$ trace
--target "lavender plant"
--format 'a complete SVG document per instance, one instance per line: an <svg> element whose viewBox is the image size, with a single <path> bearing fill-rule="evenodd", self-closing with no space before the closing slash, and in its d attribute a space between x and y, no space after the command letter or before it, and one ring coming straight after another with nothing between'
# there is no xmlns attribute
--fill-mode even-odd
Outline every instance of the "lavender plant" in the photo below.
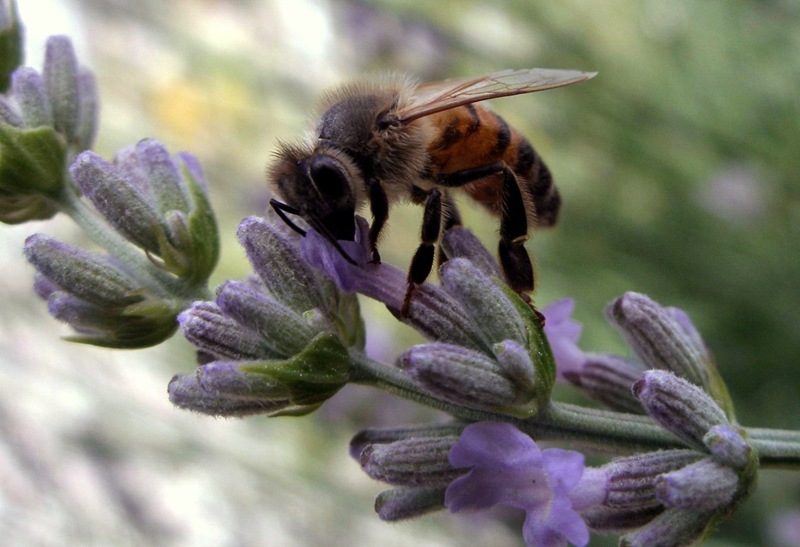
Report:
<svg viewBox="0 0 800 547"><path fill-rule="evenodd" d="M97 98L91 74L79 66L67 37L53 37L48 43L43 73L27 68L10 69L10 87L0 99L0 220L10 224L68 214L97 245L89 251L38 233L26 240L25 255L36 271L35 292L48 301L50 313L76 330L70 340L114 348L138 348L163 342L178 328L199 351L196 371L175 376L168 386L169 399L179 407L215 416L297 416L313 412L348 383L371 386L451 414L451 422L360 431L352 440L349 451L369 476L391 486L375 500L378 517L392 522L447 508L453 512L481 511L500 504L525 511L523 534L526 545L587 545L591 532L621 534L621 545L687 545L706 538L754 489L759 468L800 466L800 433L741 427L735 420L733 405L708 349L687 315L636 293L626 293L608 306L607 316L623 335L636 358L583 352L577 345L581 326L570 318L575 303L565 299L544 309L544 328L531 308L503 283L495 260L468 230L456 226L445 233L441 244L449 259L439 270L440 283L419 286L406 315L401 315L407 274L392 265L370 263L365 219L357 219L357 240L340 242L353 265L310 228L303 238L272 216L247 218L237 232L254 272L249 279L225 282L213 295L206 286L218 256L217 228L198 160L186 153L171 155L157 141L144 140L120 152L109 162L90 151L96 125ZM382 302L397 317L429 340L404 350L392 364L375 361L365 351L365 326L359 310L358 293ZM551 399L555 382L569 383L606 409L568 404ZM9 35L19 37L19 24L13 3L0 38L3 59L12 59ZM610 456L604 465L587 466L585 452Z"/></svg>

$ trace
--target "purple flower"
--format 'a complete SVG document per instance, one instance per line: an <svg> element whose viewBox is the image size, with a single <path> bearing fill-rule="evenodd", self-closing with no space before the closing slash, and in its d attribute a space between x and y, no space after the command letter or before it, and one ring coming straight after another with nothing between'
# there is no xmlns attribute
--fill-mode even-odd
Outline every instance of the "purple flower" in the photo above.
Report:
<svg viewBox="0 0 800 547"><path fill-rule="evenodd" d="M578 372L586 361L586 357L583 351L578 348L577 343L581 334L581 324L571 317L575 304L573 299L565 298L548 305L542 312L546 319L544 331L549 341L556 364L557 378L563 381L568 373Z"/></svg>
<svg viewBox="0 0 800 547"><path fill-rule="evenodd" d="M589 540L589 529L578 512L603 501L605 494L605 482L599 474L584 472L584 456L578 452L556 449L541 450L532 439L509 424L481 422L467 426L449 455L450 464L457 468L471 468L467 474L453 481L446 490L445 505L453 512L465 510L482 510L499 503L527 511L523 533L527 545L547 546L564 545L567 541L577 545L586 545Z"/></svg>
<svg viewBox="0 0 800 547"><path fill-rule="evenodd" d="M402 307L407 288L407 273L394 266L384 263L378 264L368 263L369 253L367 242L368 225L363 218L357 217L356 241L340 241L341 248L358 264L348 263L333 246L313 230L309 230L302 243L305 260L331 278L342 291L360 293L381 302L403 322L411 325L428 339L456 344L491 355L491 345L502 340L490 340L483 325L477 323L462 301L444 287L426 283L415 288L407 317L400 317L399 313ZM460 272L463 278L475 272ZM496 297L498 291L483 291ZM457 278L459 272L449 272ZM475 239L474 245L481 246ZM455 279L453 285L460 281Z"/></svg>

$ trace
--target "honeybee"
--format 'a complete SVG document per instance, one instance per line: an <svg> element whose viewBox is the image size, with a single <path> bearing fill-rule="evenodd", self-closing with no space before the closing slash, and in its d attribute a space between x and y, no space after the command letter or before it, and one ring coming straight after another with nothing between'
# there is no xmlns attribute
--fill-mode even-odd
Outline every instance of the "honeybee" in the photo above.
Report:
<svg viewBox="0 0 800 547"><path fill-rule="evenodd" d="M374 82L357 81L325 94L316 127L303 144L281 144L267 175L273 190L282 200L271 199L271 206L289 226L304 235L304 230L292 222L288 215L298 215L312 228L325 237L347 261L353 262L337 241L355 239L355 212L368 201L373 219L368 234L372 262L380 263L378 244L392 203L407 200L425 207L419 243L408 270L408 285L400 315L407 316L415 285L423 284L433 268L435 248L441 232L461 222L450 191L461 190L500 218L498 255L508 285L528 302L535 287L532 262L524 246L530 227L552 226L557 220L561 200L549 170L528 140L488 107L477 103L490 99L566 86L592 78L596 73L567 70L533 68L418 85L406 78L388 77Z"/></svg>

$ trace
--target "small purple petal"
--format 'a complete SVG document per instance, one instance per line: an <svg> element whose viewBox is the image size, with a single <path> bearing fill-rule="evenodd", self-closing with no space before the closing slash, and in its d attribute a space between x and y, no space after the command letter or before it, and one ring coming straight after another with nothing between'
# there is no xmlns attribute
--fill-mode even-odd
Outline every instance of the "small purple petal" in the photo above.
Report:
<svg viewBox="0 0 800 547"><path fill-rule="evenodd" d="M523 536L528 547L560 547L569 542L580 547L589 543L589 531L587 525L572 508L568 499L564 497L557 497L548 505L544 505L532 510L528 511L523 528Z"/></svg>
<svg viewBox="0 0 800 547"><path fill-rule="evenodd" d="M551 487L558 488L566 493L576 486L582 475L585 463L585 457L580 453L575 451L553 448L542 451L543 465L551 478Z"/></svg>
<svg viewBox="0 0 800 547"><path fill-rule="evenodd" d="M546 319L544 330L550 344L557 367L557 374L559 379L564 380L566 374L579 372L586 360L586 356L583 351L578 348L577 343L581 334L582 325L571 317L575 304L573 299L566 298L555 302L546 307L542 312Z"/></svg>
<svg viewBox="0 0 800 547"><path fill-rule="evenodd" d="M541 465L541 453L535 442L529 437L510 424L487 422L479 422L467 426L462 433L460 441L454 446L449 455L449 462L456 468L472 467L477 465L504 466Z"/></svg>

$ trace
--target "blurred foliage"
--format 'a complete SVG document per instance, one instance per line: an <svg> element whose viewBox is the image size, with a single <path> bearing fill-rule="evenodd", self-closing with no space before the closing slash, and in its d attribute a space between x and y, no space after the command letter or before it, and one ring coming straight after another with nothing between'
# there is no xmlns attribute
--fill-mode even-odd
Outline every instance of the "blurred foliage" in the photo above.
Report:
<svg viewBox="0 0 800 547"><path fill-rule="evenodd" d="M410 71L427 80L532 66L595 70L600 74L590 82L551 92L497 101L494 107L529 138L553 171L565 202L557 228L536 234L529 246L538 262L540 304L568 295L577 299L577 318L584 323L584 350L622 350L621 341L605 323L601 311L607 302L629 289L688 311L714 353L735 400L739 419L746 425L798 428L800 321L794 315L800 303L800 100L796 89L800 76L800 4L784 0L702 0L597 2L508 0L503 2L394 0L374 1L321 0L254 2L191 1L130 3L85 0L73 3L85 16L88 63L97 71L103 103L99 148L104 157L144 136L156 136L171 149L191 149L206 169L223 234L223 264L214 279L243 277L248 269L233 234L239 218L262 211L268 200L263 170L277 139L300 138L318 93L347 77L380 70ZM765 522L778 507L800 497L798 480L787 475L785 480L764 479L767 485L715 539L721 544L763 544ZM393 212L382 255L404 268L417 241L402 234L416 234L421 211L400 206ZM412 339L406 329L396 334L392 322L369 322L375 351L388 359ZM496 241L496 222L464 202L466 222L493 248ZM356 398L350 420L375 413L373 400ZM366 313L388 318L376 306L366 303Z"/></svg>

